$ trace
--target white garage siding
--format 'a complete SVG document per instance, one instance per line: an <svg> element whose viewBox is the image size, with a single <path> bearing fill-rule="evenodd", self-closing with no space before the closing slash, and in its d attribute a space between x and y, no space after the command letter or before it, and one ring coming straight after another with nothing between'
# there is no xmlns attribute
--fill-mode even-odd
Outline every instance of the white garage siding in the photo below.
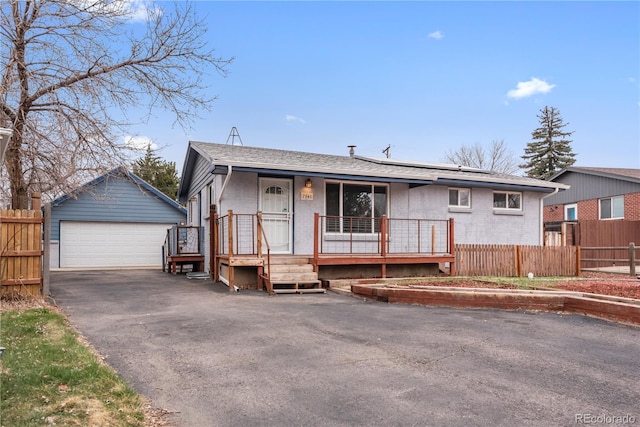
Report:
<svg viewBox="0 0 640 427"><path fill-rule="evenodd" d="M128 223L106 222L60 221L60 268L101 268L124 267L162 267L162 247L168 230L173 224Z"/></svg>

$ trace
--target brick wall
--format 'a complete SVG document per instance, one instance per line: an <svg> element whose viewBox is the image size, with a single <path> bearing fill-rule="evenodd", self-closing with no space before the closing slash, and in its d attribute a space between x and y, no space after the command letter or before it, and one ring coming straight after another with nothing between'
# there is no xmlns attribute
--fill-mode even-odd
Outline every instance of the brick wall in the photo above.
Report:
<svg viewBox="0 0 640 427"><path fill-rule="evenodd" d="M625 219L632 221L640 220L640 192L636 193L626 194L624 204L625 215Z"/></svg>
<svg viewBox="0 0 640 427"><path fill-rule="evenodd" d="M544 222L549 222L564 221L564 205L558 204L557 205L545 206L543 210L543 218Z"/></svg>
<svg viewBox="0 0 640 427"><path fill-rule="evenodd" d="M599 219L599 203L598 199L587 200L581 201L577 203L578 207L578 220L595 220Z"/></svg>
<svg viewBox="0 0 640 427"><path fill-rule="evenodd" d="M632 193L624 195L624 220L635 221L640 220L640 192L636 193ZM591 199L589 200L580 201L577 203L578 211L578 220L599 220L599 199ZM565 205L558 204L544 207L544 222L560 221L564 220L564 209Z"/></svg>

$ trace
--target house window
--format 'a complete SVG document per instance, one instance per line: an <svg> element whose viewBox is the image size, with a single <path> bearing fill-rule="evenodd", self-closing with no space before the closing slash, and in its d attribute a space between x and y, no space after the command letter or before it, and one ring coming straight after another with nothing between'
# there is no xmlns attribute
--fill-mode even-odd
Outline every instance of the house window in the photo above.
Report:
<svg viewBox="0 0 640 427"><path fill-rule="evenodd" d="M521 202L522 194L518 192L493 192L493 207L497 209L521 210Z"/></svg>
<svg viewBox="0 0 640 427"><path fill-rule="evenodd" d="M462 188L449 188L449 207L459 207L470 208L470 189Z"/></svg>
<svg viewBox="0 0 640 427"><path fill-rule="evenodd" d="M624 196L617 196L608 198L600 199L599 203L600 211L600 219L620 219L624 218Z"/></svg>
<svg viewBox="0 0 640 427"><path fill-rule="evenodd" d="M188 222L190 226L199 225L199 199L197 196L193 196L189 199L188 210Z"/></svg>
<svg viewBox="0 0 640 427"><path fill-rule="evenodd" d="M577 204L567 204L569 205L565 205L565 212L564 219L567 221L576 221L577 219Z"/></svg>
<svg viewBox="0 0 640 427"><path fill-rule="evenodd" d="M387 214L388 195L388 186L358 183L334 183L328 182L326 186L325 199L326 204L325 209L327 217L326 224L326 231L338 233L370 233L379 231L381 217Z"/></svg>

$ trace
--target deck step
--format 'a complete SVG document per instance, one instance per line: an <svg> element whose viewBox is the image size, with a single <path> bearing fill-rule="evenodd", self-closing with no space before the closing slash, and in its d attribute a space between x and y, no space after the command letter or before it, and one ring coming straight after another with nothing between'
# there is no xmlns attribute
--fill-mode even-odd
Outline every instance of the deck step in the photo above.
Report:
<svg viewBox="0 0 640 427"><path fill-rule="evenodd" d="M265 274L260 276L270 292L276 294L280 293L284 294L303 293L326 293L326 289L322 288L322 283L318 278L317 274L314 270L313 265L309 263L309 257L271 257L269 262L265 264Z"/></svg>
<svg viewBox="0 0 640 427"><path fill-rule="evenodd" d="M269 275L270 279L272 283L279 282L286 282L293 283L297 282L316 281L318 280L317 273L313 272L305 272L299 273L291 272L273 273Z"/></svg>
<svg viewBox="0 0 640 427"><path fill-rule="evenodd" d="M271 264L271 275L274 275L278 273L313 273L313 266L310 264L275 264L277 265Z"/></svg>
<svg viewBox="0 0 640 427"><path fill-rule="evenodd" d="M322 288L303 288L301 289L274 289L273 292L277 294L287 294L300 293L298 294L307 293L326 293L326 289Z"/></svg>

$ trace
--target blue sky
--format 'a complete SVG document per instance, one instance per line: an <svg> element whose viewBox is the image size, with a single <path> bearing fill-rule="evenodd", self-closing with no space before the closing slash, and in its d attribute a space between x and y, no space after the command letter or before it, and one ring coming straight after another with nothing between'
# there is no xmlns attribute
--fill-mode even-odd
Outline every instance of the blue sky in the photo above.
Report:
<svg viewBox="0 0 640 427"><path fill-rule="evenodd" d="M244 145L344 155L348 155L347 145L356 145L356 154L379 157L389 144L392 158L442 163L446 152L477 143L489 146L493 140L503 140L519 160L538 122L537 116L544 106L558 107L569 131L574 131L572 147L577 156L576 166L627 167L640 169L640 2L243 2L198 1L194 6L210 27L206 36L220 57L235 57L226 79L213 72L209 77L210 93L219 97L188 132L170 126L171 118L160 113L149 124L132 129L137 135L149 138L162 149L158 154L182 167L188 140L225 143L233 126L237 128Z"/></svg>

